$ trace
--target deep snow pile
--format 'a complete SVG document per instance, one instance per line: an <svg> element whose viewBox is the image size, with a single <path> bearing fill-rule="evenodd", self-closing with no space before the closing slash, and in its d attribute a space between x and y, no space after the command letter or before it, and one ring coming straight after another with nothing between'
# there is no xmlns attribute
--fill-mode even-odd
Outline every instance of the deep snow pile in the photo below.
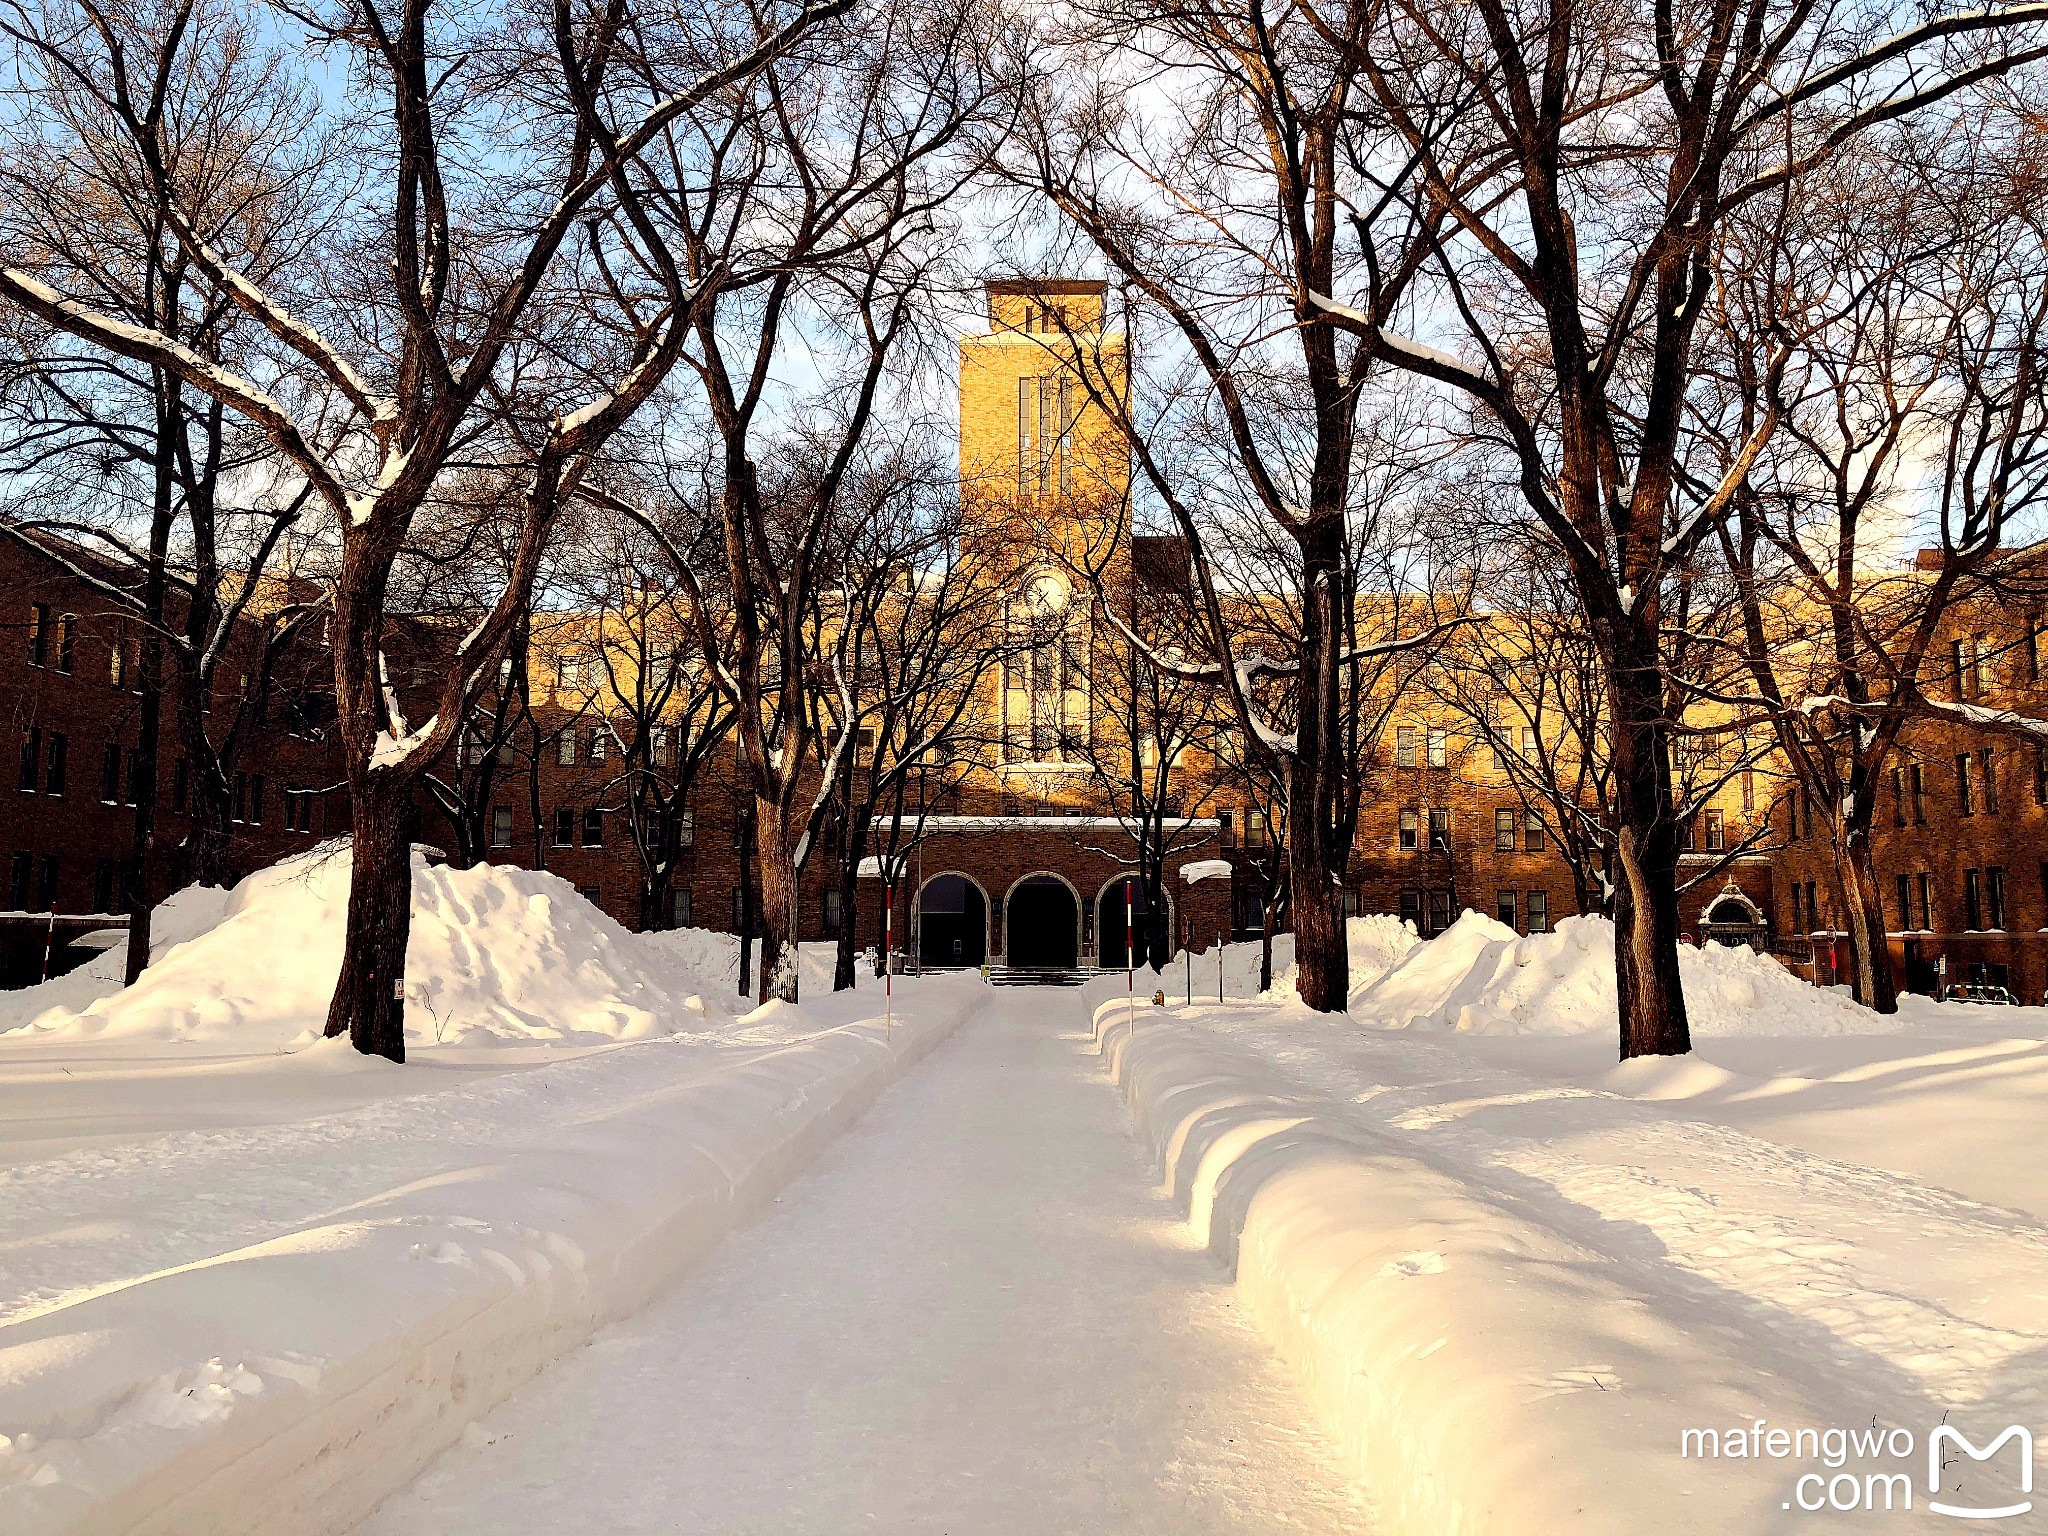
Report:
<svg viewBox="0 0 2048 1536"><path fill-rule="evenodd" d="M1411 925L1387 913L1347 918L1346 924L1351 996L1355 997L1385 974L1406 953L1420 943ZM1255 940L1234 942L1223 947L1223 982L1225 996L1235 998L1260 997L1261 942ZM1273 995L1277 1000L1296 997L1297 968L1292 933L1275 934L1272 946ZM1196 996L1213 995L1218 973L1216 952L1213 948L1195 953L1192 968ZM1176 953L1166 974L1169 979L1182 973L1185 956Z"/></svg>
<svg viewBox="0 0 2048 1536"><path fill-rule="evenodd" d="M731 990L701 976L689 962L709 946L656 949L619 925L554 874L489 864L462 871L414 857L412 926L406 969L408 1045L599 1044L692 1030L710 1013L723 1013ZM257 872L228 892L186 890L159 907L152 964L134 986L80 1004L79 993L119 977L85 977L70 997L58 996L18 1026L46 1038L106 1037L195 1042L226 1050L276 1050L317 1041L340 966L350 870L348 847L338 842ZM86 969L119 967L118 948Z"/></svg>
<svg viewBox="0 0 2048 1536"><path fill-rule="evenodd" d="M1613 923L1601 917L1569 917L1550 934L1525 936L1470 909L1443 934L1406 952L1378 982L1353 994L1353 1013L1383 1027L1433 1027L1488 1034L1572 1034L1613 1028L1616 1012ZM1892 1032L1900 1022L1861 1007L1842 994L1810 986L1767 957L1743 947L1681 947L1681 975L1691 1028L1698 1035L1824 1035Z"/></svg>

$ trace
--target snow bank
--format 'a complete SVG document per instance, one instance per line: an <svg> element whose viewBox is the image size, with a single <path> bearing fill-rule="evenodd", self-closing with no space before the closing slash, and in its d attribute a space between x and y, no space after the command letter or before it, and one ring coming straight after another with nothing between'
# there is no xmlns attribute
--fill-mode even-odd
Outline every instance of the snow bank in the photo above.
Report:
<svg viewBox="0 0 2048 1536"><path fill-rule="evenodd" d="M1386 973L1397 960L1420 942L1410 925L1391 915L1380 914L1348 918L1346 928L1350 975L1350 994L1354 997ZM1230 998L1260 997L1261 943L1255 940L1227 943L1223 948L1223 994ZM1293 934L1275 934L1272 949L1273 983L1272 996L1281 1000L1297 997ZM1192 970L1195 998L1214 997L1218 981L1218 957L1214 947L1194 952ZM1185 976L1186 955L1177 951L1162 976L1169 983ZM1175 995L1170 984L1164 990Z"/></svg>
<svg viewBox="0 0 2048 1536"><path fill-rule="evenodd" d="M554 874L489 864L463 871L414 857L413 914L406 969L408 1046L517 1044L591 1045L639 1039L699 1027L708 1013L724 1014L732 990L702 974L721 936L671 936L659 947L627 931ZM348 845L337 842L257 872L228 892L188 889L158 907L151 966L134 986L89 999L107 966L118 980L118 950L93 961L73 996L52 995L34 1016L16 1004L17 1023L43 1037L176 1040L224 1050L285 1050L317 1042L340 967L350 872Z"/></svg>
<svg viewBox="0 0 2048 1536"><path fill-rule="evenodd" d="M314 1536L348 1529L546 1363L642 1305L784 1184L913 1061L939 1042L987 995L978 980L946 977L900 988L895 1028L886 1033L871 994L843 994L806 1009L807 1036L710 1067L690 1044L656 1041L548 1066L537 1105L564 1104L468 1164L399 1180L304 1227L199 1261L69 1294L0 1329L0 1528L13 1536L73 1536L110 1531L175 1536L284 1531ZM501 888L488 881L440 887L461 897Z"/></svg>
<svg viewBox="0 0 2048 1536"><path fill-rule="evenodd" d="M1778 1528L1791 1476L1785 1462L1683 1459L1678 1452L1685 1429L1755 1420L1817 1425L1858 1422L1855 1409L1821 1404L1801 1382L1757 1364L1745 1340L1679 1306L1646 1302L1624 1264L1531 1221L1512 1201L1449 1175L1287 1083L1254 1058L1141 1009L1133 1032L1113 1001L1096 1009L1097 1040L1196 1237L1231 1266L1246 1310L1299 1375L1331 1439L1374 1498L1379 1528L1393 1536L1676 1536Z"/></svg>
<svg viewBox="0 0 2048 1536"><path fill-rule="evenodd" d="M1566 1035L1614 1029L1616 1014L1613 923L1603 917L1568 917L1550 934L1527 936L1469 909L1447 931L1403 954L1375 984L1353 992L1352 1013L1384 1027L1437 1027L1493 1035L1528 1034ZM1813 988L1767 957L1746 948L1682 946L1679 961L1691 1028L1696 1035L1834 1035L1892 1032L1901 1022L1861 1007L1842 993Z"/></svg>

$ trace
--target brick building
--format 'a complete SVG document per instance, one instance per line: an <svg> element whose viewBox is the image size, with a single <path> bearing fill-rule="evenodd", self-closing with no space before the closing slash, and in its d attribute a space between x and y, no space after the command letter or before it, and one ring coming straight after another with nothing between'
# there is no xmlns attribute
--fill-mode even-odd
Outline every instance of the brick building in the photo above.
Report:
<svg viewBox="0 0 2048 1536"><path fill-rule="evenodd" d="M132 858L137 790L147 769L138 750L140 633L135 619L66 564L118 582L125 573L77 547L52 543L63 559L0 537L0 584L9 606L0 621L0 696L13 749L0 792L0 851L6 885L0 892L0 982L17 985L82 958L72 944L90 931L119 923L123 872ZM346 827L346 795L329 789L338 779L326 740L282 673L277 695L236 766L230 846L236 874L260 867ZM185 882L179 847L190 821L190 781L167 700L157 767L159 867L155 897ZM254 635L231 651L216 675L223 708L235 688L250 686ZM321 657L308 660L317 680Z"/></svg>
<svg viewBox="0 0 2048 1536"><path fill-rule="evenodd" d="M2024 1002L2041 1002L2048 983L2048 742L1944 718L1909 724L1879 797L1872 842L1884 904L1894 977L1904 989L1929 993L1940 983L2003 986ZM2003 712L2023 720L2048 719L2048 680L2043 677L2043 617L2038 609L1980 599L1951 609L1938 636L1938 701L1969 711ZM1776 811L1782 848L1775 858L1777 922L1789 941L1780 952L1803 973L1824 984L1847 977L1850 961L1824 832L1800 797L1790 795ZM2037 559L2040 551L2025 551L2016 559Z"/></svg>
<svg viewBox="0 0 2048 1536"><path fill-rule="evenodd" d="M970 534L1007 551L989 601L1033 637L989 671L975 707L985 749L973 770L946 783L904 863L896 943L924 964L1119 965L1124 957L1124 886L1135 844L1100 788L1090 748L1124 741L1092 684L1108 643L1072 573L1084 557L1129 593L1186 582L1186 553L1159 539L1104 550L1128 493L1128 459L1088 386L1122 387L1124 339L1108 326L1101 283L991 283L987 329L960 340L960 466ZM0 570L17 609L0 649L0 679L20 741L19 785L0 818L12 890L0 936L14 945L14 980L48 937L106 925L132 828L134 634L61 567L0 540ZM1912 733L1895 817L1880 829L1880 862L1902 903L1892 951L1904 983L1925 989L1944 958L1952 982L1978 976L2040 996L2048 928L2048 761L2002 736L1931 724ZM1368 772L1344 895L1346 911L1396 913L1433 934L1470 906L1525 932L1544 932L1580 906L1554 827L1443 688L1397 699ZM440 774L462 792L464 826L431 799L419 806L419 838L491 860L549 867L629 927L648 918L643 870L621 807L622 757L636 730L576 683L560 641L535 634L522 731L481 746L466 736ZM1824 857L1764 767L1724 777L1691 826L1681 911L1692 936L1762 945L1827 982L1832 934ZM1174 942L1256 934L1262 917L1251 873L1269 837L1261 808L1234 792L1208 751L1194 746L1172 765L1174 839L1162 882ZM345 828L345 795L307 792L340 782L330 744L304 708L253 745L240 772L236 864L245 870ZM666 924L736 931L744 920L745 832L729 743L704 760L685 804L660 917ZM1958 699L2039 714L2038 616L1960 616L1952 643ZM866 877L846 912L828 858L813 858L802 879L796 925L804 940L831 938L848 924L863 947L881 941L883 884ZM174 745L161 766L166 880L174 880L181 803ZM670 771L683 751L676 727L655 724L641 750ZM1186 865L1223 857L1234 879L1181 880Z"/></svg>

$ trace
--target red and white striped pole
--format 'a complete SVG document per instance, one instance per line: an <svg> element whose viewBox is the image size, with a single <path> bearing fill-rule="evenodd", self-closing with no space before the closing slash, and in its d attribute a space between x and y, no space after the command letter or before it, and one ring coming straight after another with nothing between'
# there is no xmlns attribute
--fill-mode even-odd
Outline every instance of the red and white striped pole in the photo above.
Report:
<svg viewBox="0 0 2048 1536"><path fill-rule="evenodd" d="M1127 968L1127 1012L1130 1029L1134 1034L1135 1026L1134 995L1134 882L1127 878L1126 885L1126 946Z"/></svg>
<svg viewBox="0 0 2048 1536"><path fill-rule="evenodd" d="M883 956L885 976L885 1039L892 1037L893 1023L893 885L885 883L885 939Z"/></svg>

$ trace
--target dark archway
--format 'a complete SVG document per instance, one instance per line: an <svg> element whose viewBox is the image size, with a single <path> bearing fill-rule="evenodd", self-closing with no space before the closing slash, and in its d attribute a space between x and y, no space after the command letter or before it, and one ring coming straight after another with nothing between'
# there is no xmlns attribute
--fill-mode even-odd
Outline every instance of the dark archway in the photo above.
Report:
<svg viewBox="0 0 2048 1536"><path fill-rule="evenodd" d="M1008 897L1005 921L1007 964L1014 968L1071 969L1078 964L1079 907L1069 885L1051 875L1033 875L1015 886Z"/></svg>
<svg viewBox="0 0 2048 1536"><path fill-rule="evenodd" d="M919 895L919 961L924 967L979 966L987 959L987 904L983 893L975 883L958 874L943 874L928 881Z"/></svg>
<svg viewBox="0 0 2048 1536"><path fill-rule="evenodd" d="M1762 926L1754 908L1745 900L1723 896L1706 912L1704 925L1706 936L1714 942L1732 947L1743 946L1755 947L1763 936Z"/></svg>
<svg viewBox="0 0 2048 1536"><path fill-rule="evenodd" d="M1147 893L1141 882L1133 886L1135 911L1126 919L1126 882L1119 878L1104 887L1097 899L1097 965L1103 969L1123 969L1127 966L1126 949L1127 923L1133 932L1138 953L1142 956L1146 953L1148 912ZM1168 901L1168 948L1172 949L1171 905Z"/></svg>

